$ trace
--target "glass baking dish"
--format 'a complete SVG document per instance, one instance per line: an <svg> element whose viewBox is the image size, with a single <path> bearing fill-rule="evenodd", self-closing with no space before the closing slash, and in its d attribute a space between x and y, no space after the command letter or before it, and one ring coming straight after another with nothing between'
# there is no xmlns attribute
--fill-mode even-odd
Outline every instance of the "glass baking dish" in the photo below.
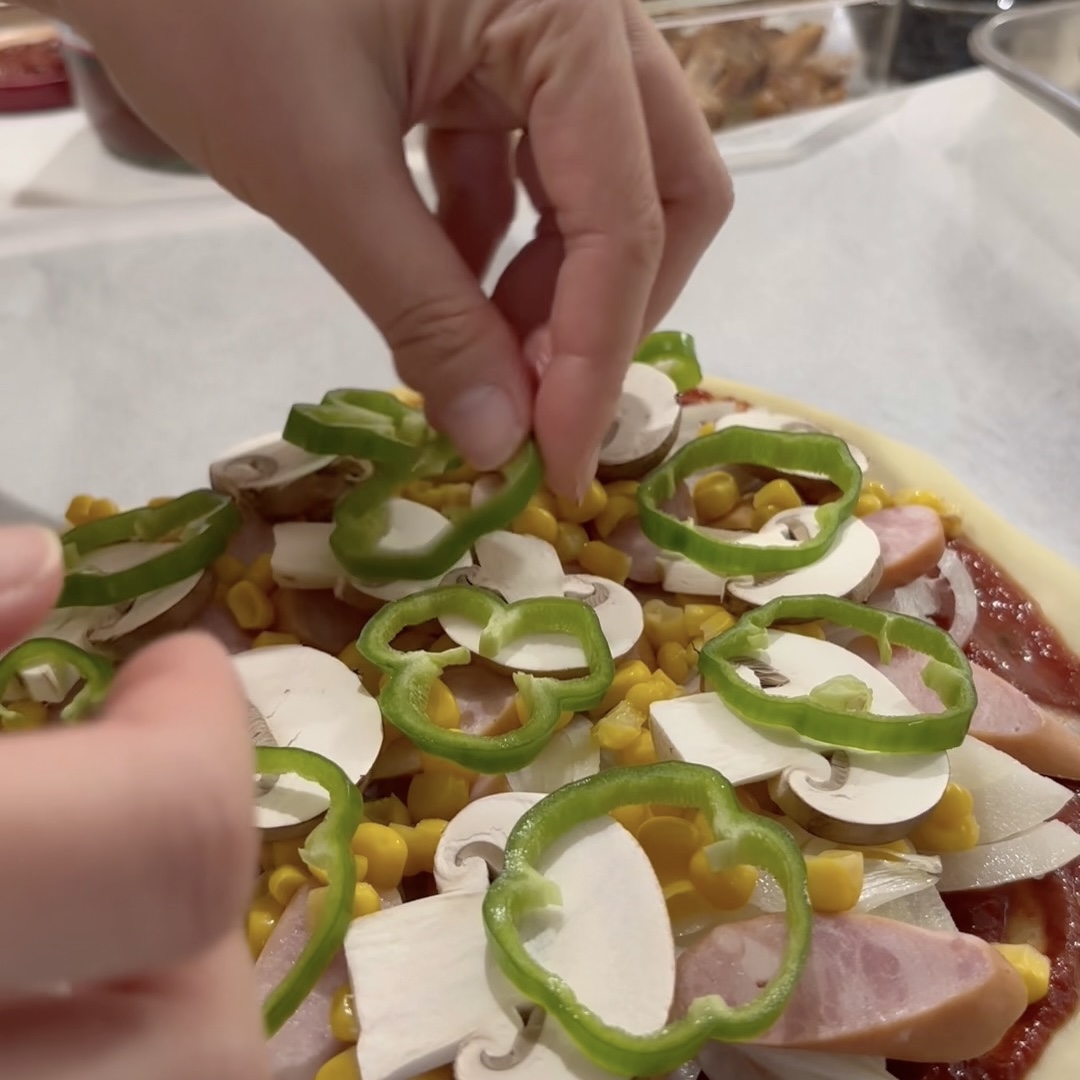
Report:
<svg viewBox="0 0 1080 1080"><path fill-rule="evenodd" d="M644 5L681 61L711 128L718 131L777 116L805 112L868 96L886 88L899 13L898 0L791 0L785 3L739 3L693 0L653 0Z"/></svg>

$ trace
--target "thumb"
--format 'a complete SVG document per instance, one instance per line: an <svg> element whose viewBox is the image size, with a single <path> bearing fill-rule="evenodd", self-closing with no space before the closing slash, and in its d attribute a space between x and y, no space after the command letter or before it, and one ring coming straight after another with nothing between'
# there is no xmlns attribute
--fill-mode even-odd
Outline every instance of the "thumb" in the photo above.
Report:
<svg viewBox="0 0 1080 1080"><path fill-rule="evenodd" d="M17 526L0 529L0 653L31 632L36 624L45 616L56 600L60 590L63 570L63 554L60 539L52 530L37 526Z"/></svg>
<svg viewBox="0 0 1080 1080"><path fill-rule="evenodd" d="M400 138L382 141L377 151L368 139L336 174L331 187L324 182L317 208L308 200L293 214L291 206L277 218L331 271L378 327L391 349L399 376L424 397L429 421L452 440L469 463L482 471L504 465L530 432L533 386L516 333L484 293L475 275L422 200L402 156Z"/></svg>

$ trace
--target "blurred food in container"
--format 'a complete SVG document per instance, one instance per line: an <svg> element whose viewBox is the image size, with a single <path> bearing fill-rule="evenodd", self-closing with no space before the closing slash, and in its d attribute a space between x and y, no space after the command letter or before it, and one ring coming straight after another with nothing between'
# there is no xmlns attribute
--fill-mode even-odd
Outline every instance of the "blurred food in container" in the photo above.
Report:
<svg viewBox="0 0 1080 1080"><path fill-rule="evenodd" d="M73 86L77 102L86 113L91 125L106 149L116 157L135 165L161 170L190 172L194 170L176 151L156 135L131 109L117 90L104 66L94 53L93 47L68 26L61 26L60 33L63 57Z"/></svg>
<svg viewBox="0 0 1080 1080"><path fill-rule="evenodd" d="M903 82L911 82L946 75L973 67L978 63L969 50L969 39L973 31L991 17L1014 8L1040 2L1040 0L903 0L899 31L892 67L892 76Z"/></svg>
<svg viewBox="0 0 1080 1080"><path fill-rule="evenodd" d="M785 3L737 3L655 0L644 4L682 64L711 128L718 131L756 120L810 110L865 96L884 88L898 17L897 0L796 0Z"/></svg>
<svg viewBox="0 0 1080 1080"><path fill-rule="evenodd" d="M0 4L0 113L62 108L71 104L71 90L61 55L57 33L50 23L35 13L17 6Z"/></svg>

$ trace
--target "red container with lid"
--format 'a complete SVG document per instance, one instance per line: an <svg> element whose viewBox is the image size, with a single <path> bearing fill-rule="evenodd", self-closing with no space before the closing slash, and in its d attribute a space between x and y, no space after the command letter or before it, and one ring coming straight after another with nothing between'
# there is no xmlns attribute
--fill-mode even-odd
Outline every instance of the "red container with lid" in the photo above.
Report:
<svg viewBox="0 0 1080 1080"><path fill-rule="evenodd" d="M0 4L0 114L67 107L72 101L71 90L56 32L50 24L35 14L23 9Z"/></svg>
<svg viewBox="0 0 1080 1080"><path fill-rule="evenodd" d="M94 52L93 47L70 28L64 25L59 31L63 54L78 104L84 109L92 126L105 148L113 155L129 163L159 170L190 172L195 171L191 165L147 126L132 110L117 90L107 71Z"/></svg>

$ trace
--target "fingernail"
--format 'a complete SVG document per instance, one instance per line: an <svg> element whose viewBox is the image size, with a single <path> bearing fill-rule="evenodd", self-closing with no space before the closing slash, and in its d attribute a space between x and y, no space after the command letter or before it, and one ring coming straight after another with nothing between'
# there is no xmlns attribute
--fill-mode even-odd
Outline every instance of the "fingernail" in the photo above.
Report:
<svg viewBox="0 0 1080 1080"><path fill-rule="evenodd" d="M533 330L526 340L523 349L526 361L536 374L538 379L542 378L545 371L551 362L553 352L551 335L546 325Z"/></svg>
<svg viewBox="0 0 1080 1080"><path fill-rule="evenodd" d="M439 425L474 469L493 470L506 463L523 442L526 432L513 403L505 391L499 387L490 385L472 387L440 411Z"/></svg>
<svg viewBox="0 0 1080 1080"><path fill-rule="evenodd" d="M0 530L0 599L34 586L59 566L63 557L62 544L57 534L50 529L37 526L16 526Z"/></svg>

